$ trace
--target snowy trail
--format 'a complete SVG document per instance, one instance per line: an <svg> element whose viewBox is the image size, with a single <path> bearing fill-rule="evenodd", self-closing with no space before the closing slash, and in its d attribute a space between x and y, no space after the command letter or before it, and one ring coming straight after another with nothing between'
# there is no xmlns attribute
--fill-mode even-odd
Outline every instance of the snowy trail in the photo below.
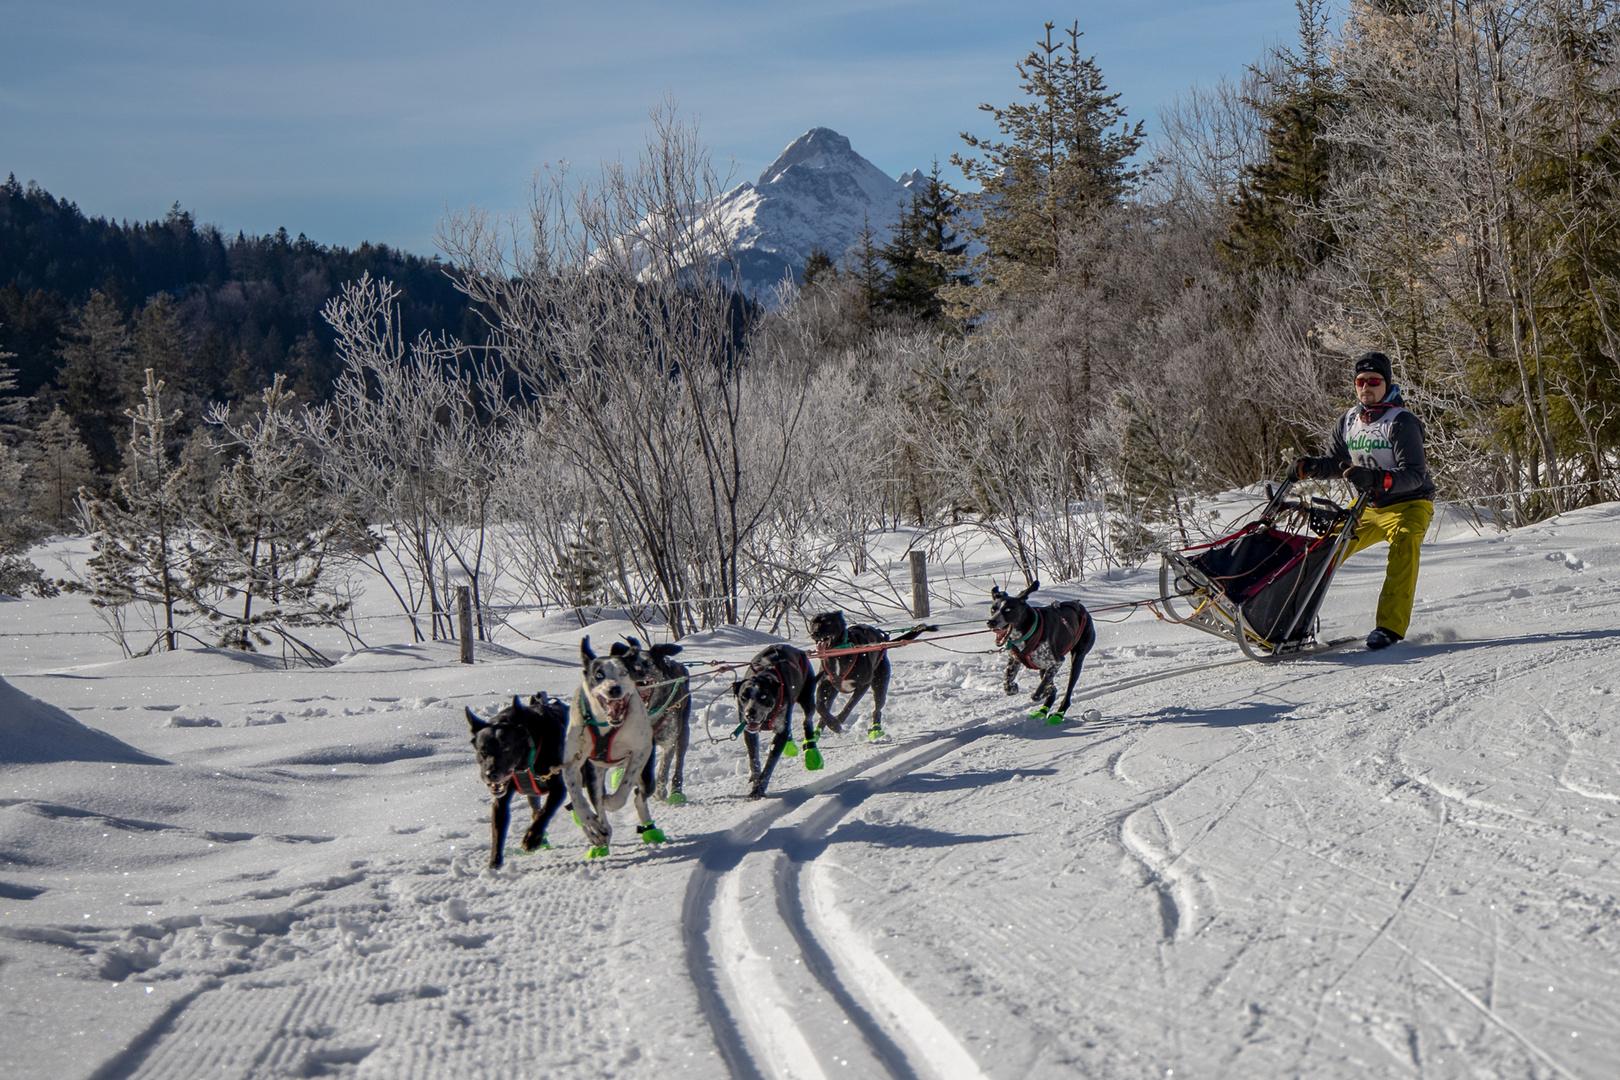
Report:
<svg viewBox="0 0 1620 1080"><path fill-rule="evenodd" d="M784 762L765 802L746 802L740 745L697 738L687 766L689 805L655 809L669 843L641 846L620 814L612 856L586 863L583 837L563 818L548 850L485 871L488 800L476 779L460 705L487 713L513 693L569 690L577 628L458 666L453 645L381 646L322 671L287 672L248 657L197 651L125 661L44 652L52 639L0 639L6 683L43 701L0 710L0 1062L24 1080L321 1076L489 1080L539 1071L558 1077L882 1076L1119 1080L1392 1077L1601 1080L1620 1052L1620 506L1596 508L1502 536L1464 536L1427 546L1414 635L1395 649L1258 665L1187 629L1143 620L1104 624L1075 696L1104 710L1100 722L1046 727L1001 693L999 657L915 648L895 653L886 744L829 738L825 774ZM1375 605L1381 565L1356 557L1335 584L1326 637L1363 627ZM75 600L0 605L0 630L79 625ZM1071 592L1098 606L1151 592L1151 574L1121 571ZM746 659L760 640L734 636L695 645L696 656ZM592 640L634 629L597 623Z"/></svg>

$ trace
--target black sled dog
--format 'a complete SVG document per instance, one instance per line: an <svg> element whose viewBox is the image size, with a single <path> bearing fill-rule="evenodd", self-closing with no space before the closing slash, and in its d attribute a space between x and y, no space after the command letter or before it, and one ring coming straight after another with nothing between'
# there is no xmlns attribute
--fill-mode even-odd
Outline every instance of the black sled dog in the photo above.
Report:
<svg viewBox="0 0 1620 1080"><path fill-rule="evenodd" d="M636 637L626 637L625 642L612 645L610 655L623 659L636 683L653 728L654 758L658 761L655 797L672 805L684 804L687 800L682 791L684 757L689 743L691 710L690 673L685 665L672 658L683 650L678 644L659 644L644 648Z"/></svg>
<svg viewBox="0 0 1620 1080"><path fill-rule="evenodd" d="M624 659L612 656L596 657L586 637L581 640L582 682L569 702L568 721L563 740L562 777L575 814L591 846L586 858L608 856L611 833L610 813L621 808L633 796L640 837L644 843L663 843L666 836L652 821L645 801L652 788L653 738L646 707ZM606 791L607 776L617 773L621 779L613 792Z"/></svg>
<svg viewBox="0 0 1620 1080"><path fill-rule="evenodd" d="M561 778L563 741L569 710L564 702L537 693L526 706L516 697L487 723L465 708L481 778L491 792L491 847L488 867L501 868L510 815L510 801L515 791L525 795L534 816L520 843L525 852L551 847L545 833L549 821L565 797L565 786ZM544 807L538 800L544 794Z"/></svg>
<svg viewBox="0 0 1620 1080"><path fill-rule="evenodd" d="M1003 688L1008 697L1018 692L1016 677L1020 666L1040 672L1040 681L1030 699L1040 704L1031 717L1053 724L1062 724L1085 658L1096 642L1095 626L1087 610L1078 601L1064 601L1040 607L1029 606L1025 599L1040 587L1038 580L1016 596L992 587L989 627L995 634L997 646L1009 652ZM1055 710L1051 708L1057 693L1053 680L1065 657L1070 657L1069 677L1061 706Z"/></svg>
<svg viewBox="0 0 1620 1080"><path fill-rule="evenodd" d="M874 712L867 739L875 741L883 737L882 716L891 675L891 667L887 649L821 658L821 673L816 682L815 704L824 726L836 733L842 733L844 723L869 688L874 698ZM842 611L814 615L809 621L809 632L819 652L880 644L892 640L884 630L864 624L848 625ZM920 626L904 631L895 641L911 640L922 633L937 630L935 626ZM839 693L850 694L849 699L835 720L830 711L831 704Z"/></svg>
<svg viewBox="0 0 1620 1080"><path fill-rule="evenodd" d="M815 678L811 663L804 652L790 645L780 644L767 647L751 660L743 679L733 683L732 687L749 757L750 773L749 799L762 798L779 757L791 743L793 706L797 703L803 716L805 767L812 771L822 768L823 760L816 743L814 686ZM772 743L762 770L759 759L759 731L772 732ZM793 757L796 749L787 752Z"/></svg>

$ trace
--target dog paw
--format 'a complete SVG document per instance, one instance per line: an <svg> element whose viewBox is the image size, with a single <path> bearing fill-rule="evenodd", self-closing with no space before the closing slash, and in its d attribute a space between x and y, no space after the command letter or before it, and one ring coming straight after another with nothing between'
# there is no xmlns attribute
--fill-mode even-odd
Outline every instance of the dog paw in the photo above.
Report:
<svg viewBox="0 0 1620 1080"><path fill-rule="evenodd" d="M682 805L688 802L686 795L679 791L675 791L668 794L664 801L669 805Z"/></svg>
<svg viewBox="0 0 1620 1080"><path fill-rule="evenodd" d="M589 849L584 858L590 860L607 857L610 853L609 847L605 844L593 846Z"/></svg>
<svg viewBox="0 0 1620 1080"><path fill-rule="evenodd" d="M793 758L798 756L800 751L797 743L790 739L784 745L781 752L783 757Z"/></svg>
<svg viewBox="0 0 1620 1080"><path fill-rule="evenodd" d="M667 842L666 834L652 823L645 825L637 825L637 831L643 843L656 844Z"/></svg>
<svg viewBox="0 0 1620 1080"><path fill-rule="evenodd" d="M822 754L814 744L807 744L804 757L805 768L809 771L817 771L823 769L824 763Z"/></svg>
<svg viewBox="0 0 1620 1080"><path fill-rule="evenodd" d="M825 717L822 723L822 727L833 732L835 734L842 734L842 724L829 715Z"/></svg>
<svg viewBox="0 0 1620 1080"><path fill-rule="evenodd" d="M1014 683L1004 685L1004 692L1006 696L1011 696L1016 695L1019 691L1019 686L1015 683Z"/></svg>

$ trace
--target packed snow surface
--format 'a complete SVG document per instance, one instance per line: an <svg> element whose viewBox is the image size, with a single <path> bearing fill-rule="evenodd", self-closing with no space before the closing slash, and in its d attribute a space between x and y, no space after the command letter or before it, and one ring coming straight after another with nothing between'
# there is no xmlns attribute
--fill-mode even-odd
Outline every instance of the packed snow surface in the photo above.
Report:
<svg viewBox="0 0 1620 1080"><path fill-rule="evenodd" d="M744 801L746 768L722 678L700 684L684 806L654 806L668 843L639 845L628 810L616 814L612 855L594 862L566 813L552 821L552 851L517 852L528 810L516 809L505 869L488 872L488 796L476 777L463 707L487 716L515 694L567 692L576 681L579 631L560 620L502 636L468 668L450 643L408 644L402 619L365 623L368 644L328 669L284 669L277 658L196 649L122 660L81 598L0 603L0 1065L6 1078L429 1077L1314 1077L1604 1078L1620 1075L1620 819L1620 507L1608 504L1501 535L1456 528L1426 545L1412 636L1392 649L1265 665L1242 661L1235 647L1141 613L1098 610L1100 635L1070 714L1098 713L1054 728L1027 719L1028 700L1001 695L1002 662L979 636L896 649L884 741L867 742L865 720L824 741L825 772L784 758L765 800ZM1366 635L1382 576L1382 547L1352 558L1327 598L1322 636ZM983 626L987 585L1012 575L988 550L937 569L937 587L972 602L934 614L950 633ZM1042 590L1036 598L1078 597L1095 610L1157 594L1150 567ZM768 636L716 633L689 643L684 660L746 660ZM631 624L612 620L589 628L598 647Z"/></svg>

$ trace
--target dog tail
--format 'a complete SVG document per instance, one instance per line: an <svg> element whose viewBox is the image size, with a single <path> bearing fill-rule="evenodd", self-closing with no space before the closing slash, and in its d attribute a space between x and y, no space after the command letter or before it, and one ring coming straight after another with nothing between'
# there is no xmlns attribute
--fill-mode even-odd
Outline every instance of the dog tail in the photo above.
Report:
<svg viewBox="0 0 1620 1080"><path fill-rule="evenodd" d="M935 632L939 629L937 625L927 624L910 628L901 634L891 639L894 641L907 641L916 639L920 634Z"/></svg>

